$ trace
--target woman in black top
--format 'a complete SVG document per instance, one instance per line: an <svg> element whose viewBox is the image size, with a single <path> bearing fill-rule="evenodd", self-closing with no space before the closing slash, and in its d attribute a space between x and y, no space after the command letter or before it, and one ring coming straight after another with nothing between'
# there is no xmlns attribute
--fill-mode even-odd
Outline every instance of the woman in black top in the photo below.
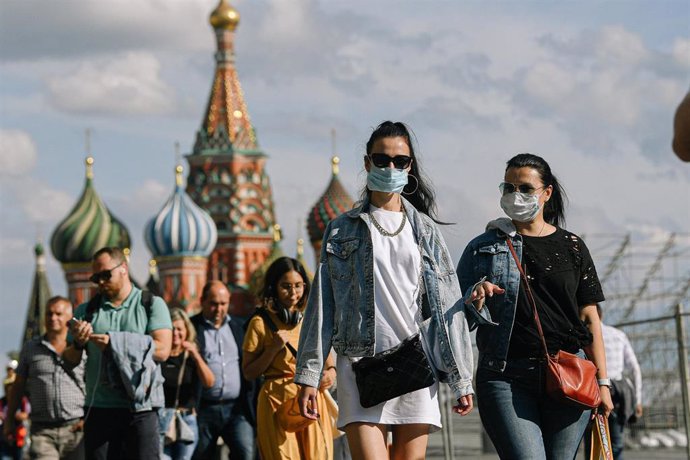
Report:
<svg viewBox="0 0 690 460"><path fill-rule="evenodd" d="M161 366L164 379L165 408L160 413L160 422L162 435L164 435L175 412L179 412L194 434L192 442L178 441L165 445L163 458L175 460L190 460L199 439L195 408L199 384L207 388L212 386L214 382L214 375L199 352L196 340L196 332L186 312L178 307L170 310L173 329L173 335L171 352L169 358Z"/></svg>
<svg viewBox="0 0 690 460"><path fill-rule="evenodd" d="M604 298L592 259L581 238L560 227L564 224L564 192L546 162L536 155L520 154L508 161L501 189L501 206L510 219L501 218L489 223L486 232L472 240L464 251L458 268L459 280L465 296L470 327L478 327L477 338L479 361L476 382L478 405L482 422L502 459L573 459L590 417L590 411L558 402L546 395L544 385L544 353L532 310L515 261L507 243L511 241L527 277L538 311L549 354L562 350L589 357L597 367L602 402L600 409L607 416L612 408L600 322L595 305Z"/></svg>

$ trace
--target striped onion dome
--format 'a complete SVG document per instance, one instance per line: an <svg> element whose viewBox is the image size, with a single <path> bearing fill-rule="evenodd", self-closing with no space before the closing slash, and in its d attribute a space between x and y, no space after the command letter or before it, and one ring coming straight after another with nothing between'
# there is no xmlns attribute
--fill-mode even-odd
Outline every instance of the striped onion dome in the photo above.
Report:
<svg viewBox="0 0 690 460"><path fill-rule="evenodd" d="M208 256L215 247L217 239L217 229L215 223L207 212L195 204L185 191L182 182L182 166L178 165L176 169L176 186L173 193L157 215L147 223L144 232L146 243L154 257L167 256Z"/></svg>
<svg viewBox="0 0 690 460"><path fill-rule="evenodd" d="M339 162L339 158L335 155L332 159L332 177L327 189L311 209L307 221L307 228L311 243L321 242L326 227L329 222L339 215L351 209L353 205L353 201L341 183L338 177L339 170L338 166Z"/></svg>
<svg viewBox="0 0 690 460"><path fill-rule="evenodd" d="M51 249L55 258L63 264L72 263L89 263L96 251L106 246L124 248L129 248L131 244L130 236L124 224L111 213L97 194L93 186L93 158L89 156L86 160L86 177L85 186L81 196L76 204L69 214L58 226L53 233L51 239Z"/></svg>

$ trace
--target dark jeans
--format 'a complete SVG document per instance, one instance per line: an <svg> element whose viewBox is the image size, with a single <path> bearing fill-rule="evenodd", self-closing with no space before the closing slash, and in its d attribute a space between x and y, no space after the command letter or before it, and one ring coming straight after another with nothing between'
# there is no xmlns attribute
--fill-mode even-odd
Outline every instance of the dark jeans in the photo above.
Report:
<svg viewBox="0 0 690 460"><path fill-rule="evenodd" d="M592 411L560 403L552 399L544 391L544 368L538 361L527 359L518 359L508 363L503 373L481 368L477 372L476 384L479 413L484 427L502 459L518 460L523 459L535 460L542 459L562 460L575 458L580 443Z"/></svg>
<svg viewBox="0 0 690 460"><path fill-rule="evenodd" d="M133 413L126 409L91 408L86 419L84 432L86 456L87 460L95 460L138 459L145 460L156 459L160 458L159 430L158 415L156 410Z"/></svg>
<svg viewBox="0 0 690 460"><path fill-rule="evenodd" d="M197 416L199 431L199 441L193 459L198 460L204 460L213 458L218 437L221 437L230 450L230 460L254 460L256 455L255 430L242 410L240 401L209 405L202 401Z"/></svg>
<svg viewBox="0 0 690 460"><path fill-rule="evenodd" d="M615 411L612 411L608 418L609 428L609 432L611 440L611 448L614 460L623 460L624 438L623 433L625 424L619 422L619 418ZM592 423L588 427L585 437L585 458L589 460L591 445L591 433Z"/></svg>

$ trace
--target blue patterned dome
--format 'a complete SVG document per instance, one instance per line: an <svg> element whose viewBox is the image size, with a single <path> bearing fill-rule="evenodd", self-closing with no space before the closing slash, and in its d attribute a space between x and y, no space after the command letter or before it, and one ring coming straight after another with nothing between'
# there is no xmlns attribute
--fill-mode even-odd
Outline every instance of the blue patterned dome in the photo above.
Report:
<svg viewBox="0 0 690 460"><path fill-rule="evenodd" d="M217 228L210 215L204 210L195 204L191 198L185 193L182 183L182 166L176 166L176 186L174 192L157 215L148 222L145 228L144 235L147 245L154 257L177 256L208 256L215 247L217 239Z"/></svg>

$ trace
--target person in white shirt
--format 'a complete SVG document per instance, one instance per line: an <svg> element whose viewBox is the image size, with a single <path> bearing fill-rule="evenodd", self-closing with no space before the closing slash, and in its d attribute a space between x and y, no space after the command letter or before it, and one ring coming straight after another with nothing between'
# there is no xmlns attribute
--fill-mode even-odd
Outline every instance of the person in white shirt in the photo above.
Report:
<svg viewBox="0 0 690 460"><path fill-rule="evenodd" d="M603 322L603 315L601 306L597 303L597 310L602 321L601 325L606 357L606 363L608 375L612 383L611 391L614 409L609 416L609 426L613 455L615 460L623 460L623 455L624 442L623 431L626 423L633 417L640 418L643 412L641 393L642 389L640 367L632 346L628 338L624 332ZM590 452L588 442L585 449L586 455ZM632 374L632 380L626 374ZM589 441L589 434L584 438Z"/></svg>

